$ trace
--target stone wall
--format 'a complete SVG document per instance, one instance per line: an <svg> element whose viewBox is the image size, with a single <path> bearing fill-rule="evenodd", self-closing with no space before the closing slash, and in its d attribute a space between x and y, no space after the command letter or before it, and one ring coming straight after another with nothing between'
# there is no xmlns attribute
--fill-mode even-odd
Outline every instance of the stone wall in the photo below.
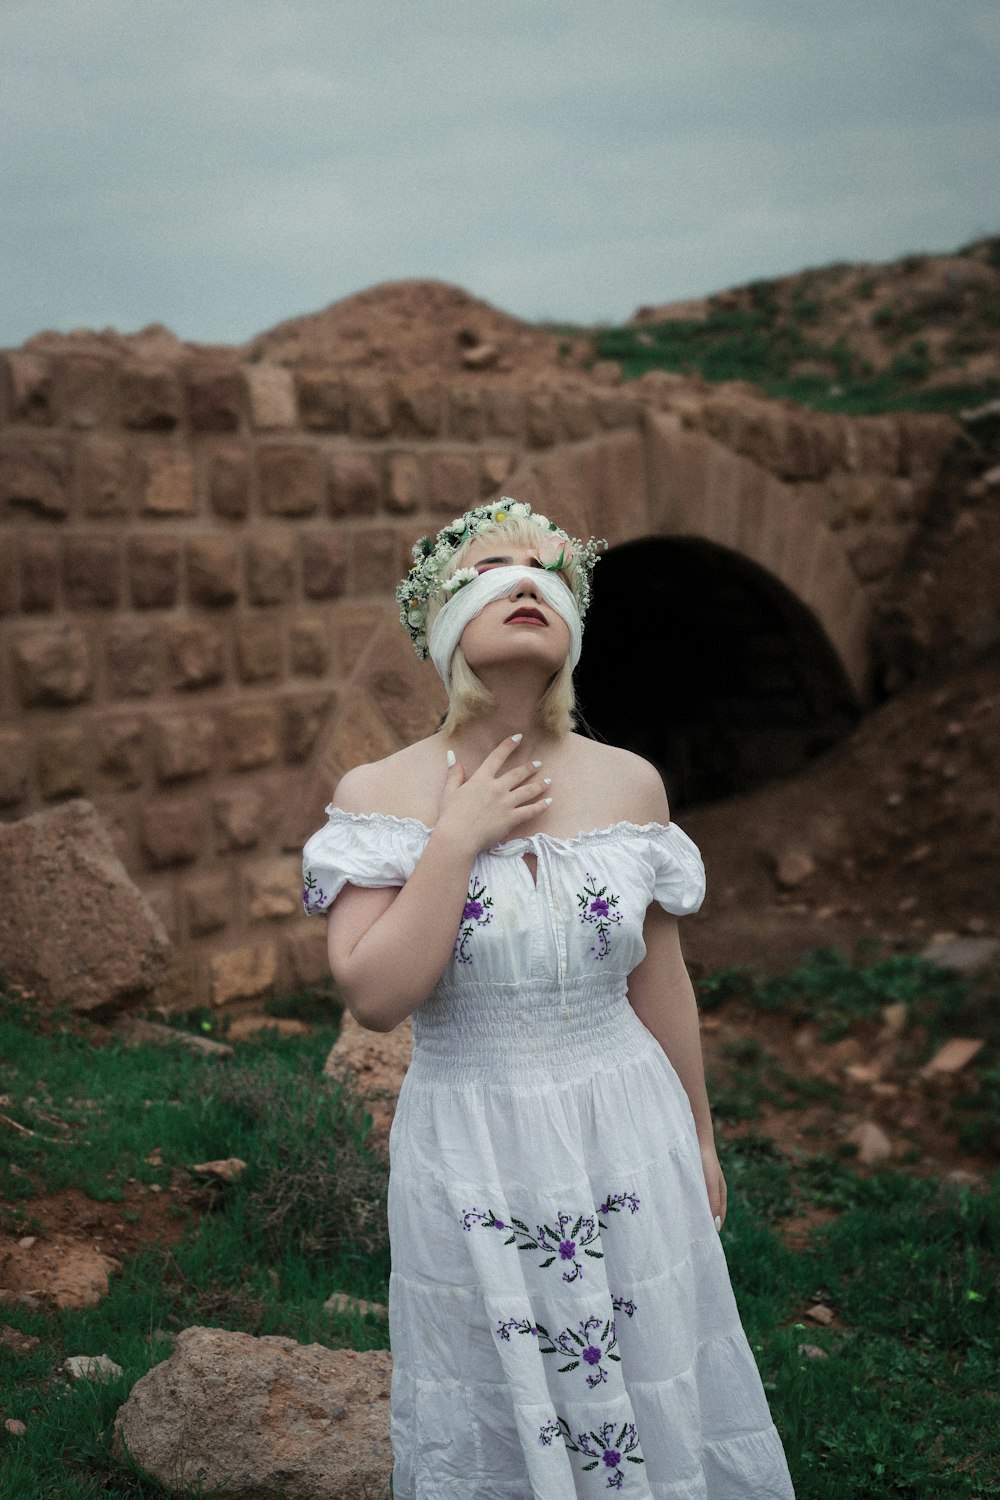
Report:
<svg viewBox="0 0 1000 1500"><path fill-rule="evenodd" d="M940 418L841 419L801 413L745 392L650 376L635 387L512 386L481 377L463 383L343 379L335 372L192 357L189 362L156 364L84 353L15 351L0 359L0 817L15 818L69 796L88 796L108 821L125 864L159 911L180 955L163 1003L223 1005L312 981L326 972L323 924L299 916L300 842L319 822L336 774L434 728L444 704L434 674L413 657L391 600L414 538L476 501L506 491L545 507L565 525L619 542L660 534L702 535L766 565L815 611L861 694L865 691L868 612L902 555L956 429Z"/></svg>

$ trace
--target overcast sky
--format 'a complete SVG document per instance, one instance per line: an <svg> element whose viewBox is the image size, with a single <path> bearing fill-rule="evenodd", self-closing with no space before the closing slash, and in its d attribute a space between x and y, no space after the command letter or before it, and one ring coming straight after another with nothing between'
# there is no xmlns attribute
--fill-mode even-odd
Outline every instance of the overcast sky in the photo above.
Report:
<svg viewBox="0 0 1000 1500"><path fill-rule="evenodd" d="M0 0L0 345L16 344L38 329L114 325L125 332L161 320L184 338L232 342L383 280L427 276L449 280L522 317L587 322L625 319L638 304L686 297L811 265L947 249L1000 229L1000 5L997 0L393 0Z"/></svg>

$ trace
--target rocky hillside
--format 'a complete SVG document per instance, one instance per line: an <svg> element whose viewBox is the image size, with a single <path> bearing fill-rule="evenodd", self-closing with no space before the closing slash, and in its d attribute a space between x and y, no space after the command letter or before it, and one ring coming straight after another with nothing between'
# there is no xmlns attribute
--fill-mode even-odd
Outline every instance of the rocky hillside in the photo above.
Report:
<svg viewBox="0 0 1000 1500"><path fill-rule="evenodd" d="M910 255L888 264L842 263L803 271L781 278L755 281L700 300L639 307L625 328L596 334L598 352L622 360L629 374L661 364L674 369L694 368L714 379L741 376L766 383L804 382L800 395L808 396L809 382L844 387L853 381L887 381L912 394L958 387L975 388L1000 380L1000 237L989 237L944 255Z"/></svg>

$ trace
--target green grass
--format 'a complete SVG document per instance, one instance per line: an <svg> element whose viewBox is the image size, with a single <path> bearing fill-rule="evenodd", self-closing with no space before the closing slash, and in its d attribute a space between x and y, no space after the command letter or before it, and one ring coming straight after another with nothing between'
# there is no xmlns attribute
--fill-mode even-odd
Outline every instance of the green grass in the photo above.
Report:
<svg viewBox="0 0 1000 1500"><path fill-rule="evenodd" d="M114 1413L135 1380L169 1353L171 1333L197 1322L362 1349L387 1346L387 1327L375 1317L330 1317L322 1304L334 1289L384 1303L388 1277L383 1168L366 1147L366 1123L351 1092L321 1077L333 1027L283 1042L271 1034L221 1063L174 1048L94 1046L79 1023L56 1017L42 1027L13 994L0 1002L0 1087L4 1112L49 1138L2 1135L6 1229L30 1231L33 1193L76 1181L97 1197L122 1198L130 1177L169 1188L171 1170L206 1158L239 1155L251 1165L239 1183L218 1189L216 1208L186 1217L180 1241L128 1259L99 1307L75 1313L5 1307L0 1320L41 1339L35 1354L19 1359L0 1347L0 1409L27 1424L27 1437L0 1444L0 1492L26 1500L159 1496L157 1486L111 1461L108 1446ZM749 1137L721 1143L731 1200L724 1242L741 1311L789 1457L799 1500L1000 1495L1000 1307L1000 1174L985 1193L953 1188L890 1170L862 1176L850 1162L830 1154L781 1155L768 1139ZM740 969L718 974L702 986L709 1004L736 1003L831 1027L867 1023L888 1000L902 1000L940 1035L965 1022L977 988L902 956L867 964L826 952L773 981L754 981ZM762 1102L797 1103L809 1091L753 1042L739 1044L726 1061L753 1082L744 1099L717 1100L720 1118L749 1119ZM123 1378L108 1385L67 1385L56 1372L63 1357L106 1352L124 1368ZM789 1248L781 1226L817 1211L824 1216ZM802 1316L816 1298L835 1311L835 1325L820 1329ZM827 1358L806 1358L802 1344L820 1347ZM162 1168L144 1159L159 1146Z"/></svg>
<svg viewBox="0 0 1000 1500"><path fill-rule="evenodd" d="M783 319L770 283L763 282L751 287L753 306L748 309L711 308L706 320L683 320L603 329L592 335L596 359L619 361L627 380L657 369L702 376L712 382L747 380L772 396L789 398L813 409L855 414L905 410L956 412L1000 395L1000 381L941 388L923 387L930 370L927 347L918 339L899 349L889 370L877 373L842 341L822 344L806 333L818 316L818 304L811 299L800 299ZM828 367L830 374L797 375L792 372L800 362L818 362ZM894 339L906 332L892 325ZM883 315L888 326L893 314Z"/></svg>
<svg viewBox="0 0 1000 1500"><path fill-rule="evenodd" d="M1000 1175L986 1194L945 1187L888 1170L863 1180L845 1164L805 1155L794 1167L776 1154L768 1141L733 1142L722 1152L732 1201L724 1240L740 1307L785 1445L799 1500L841 1500L845 1497L982 1497L1000 1495ZM783 1218L811 1206L836 1207L836 1221L815 1228L806 1251L789 1251L777 1232ZM836 1313L836 1325L823 1329L796 1316L818 1299ZM802 1343L822 1349L827 1358L811 1358L800 1352Z"/></svg>

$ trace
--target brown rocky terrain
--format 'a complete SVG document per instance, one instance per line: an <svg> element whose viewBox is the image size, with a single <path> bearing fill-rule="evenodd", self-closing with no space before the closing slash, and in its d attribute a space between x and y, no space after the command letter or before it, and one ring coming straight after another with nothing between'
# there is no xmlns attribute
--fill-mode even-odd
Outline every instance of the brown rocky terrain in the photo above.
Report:
<svg viewBox="0 0 1000 1500"><path fill-rule="evenodd" d="M559 365L559 338L543 329L506 314L460 288L433 280L387 282L343 299L314 314L288 320L257 336L239 351L244 358L296 365L398 374L428 374L440 378L480 370L524 376L556 370Z"/></svg>

